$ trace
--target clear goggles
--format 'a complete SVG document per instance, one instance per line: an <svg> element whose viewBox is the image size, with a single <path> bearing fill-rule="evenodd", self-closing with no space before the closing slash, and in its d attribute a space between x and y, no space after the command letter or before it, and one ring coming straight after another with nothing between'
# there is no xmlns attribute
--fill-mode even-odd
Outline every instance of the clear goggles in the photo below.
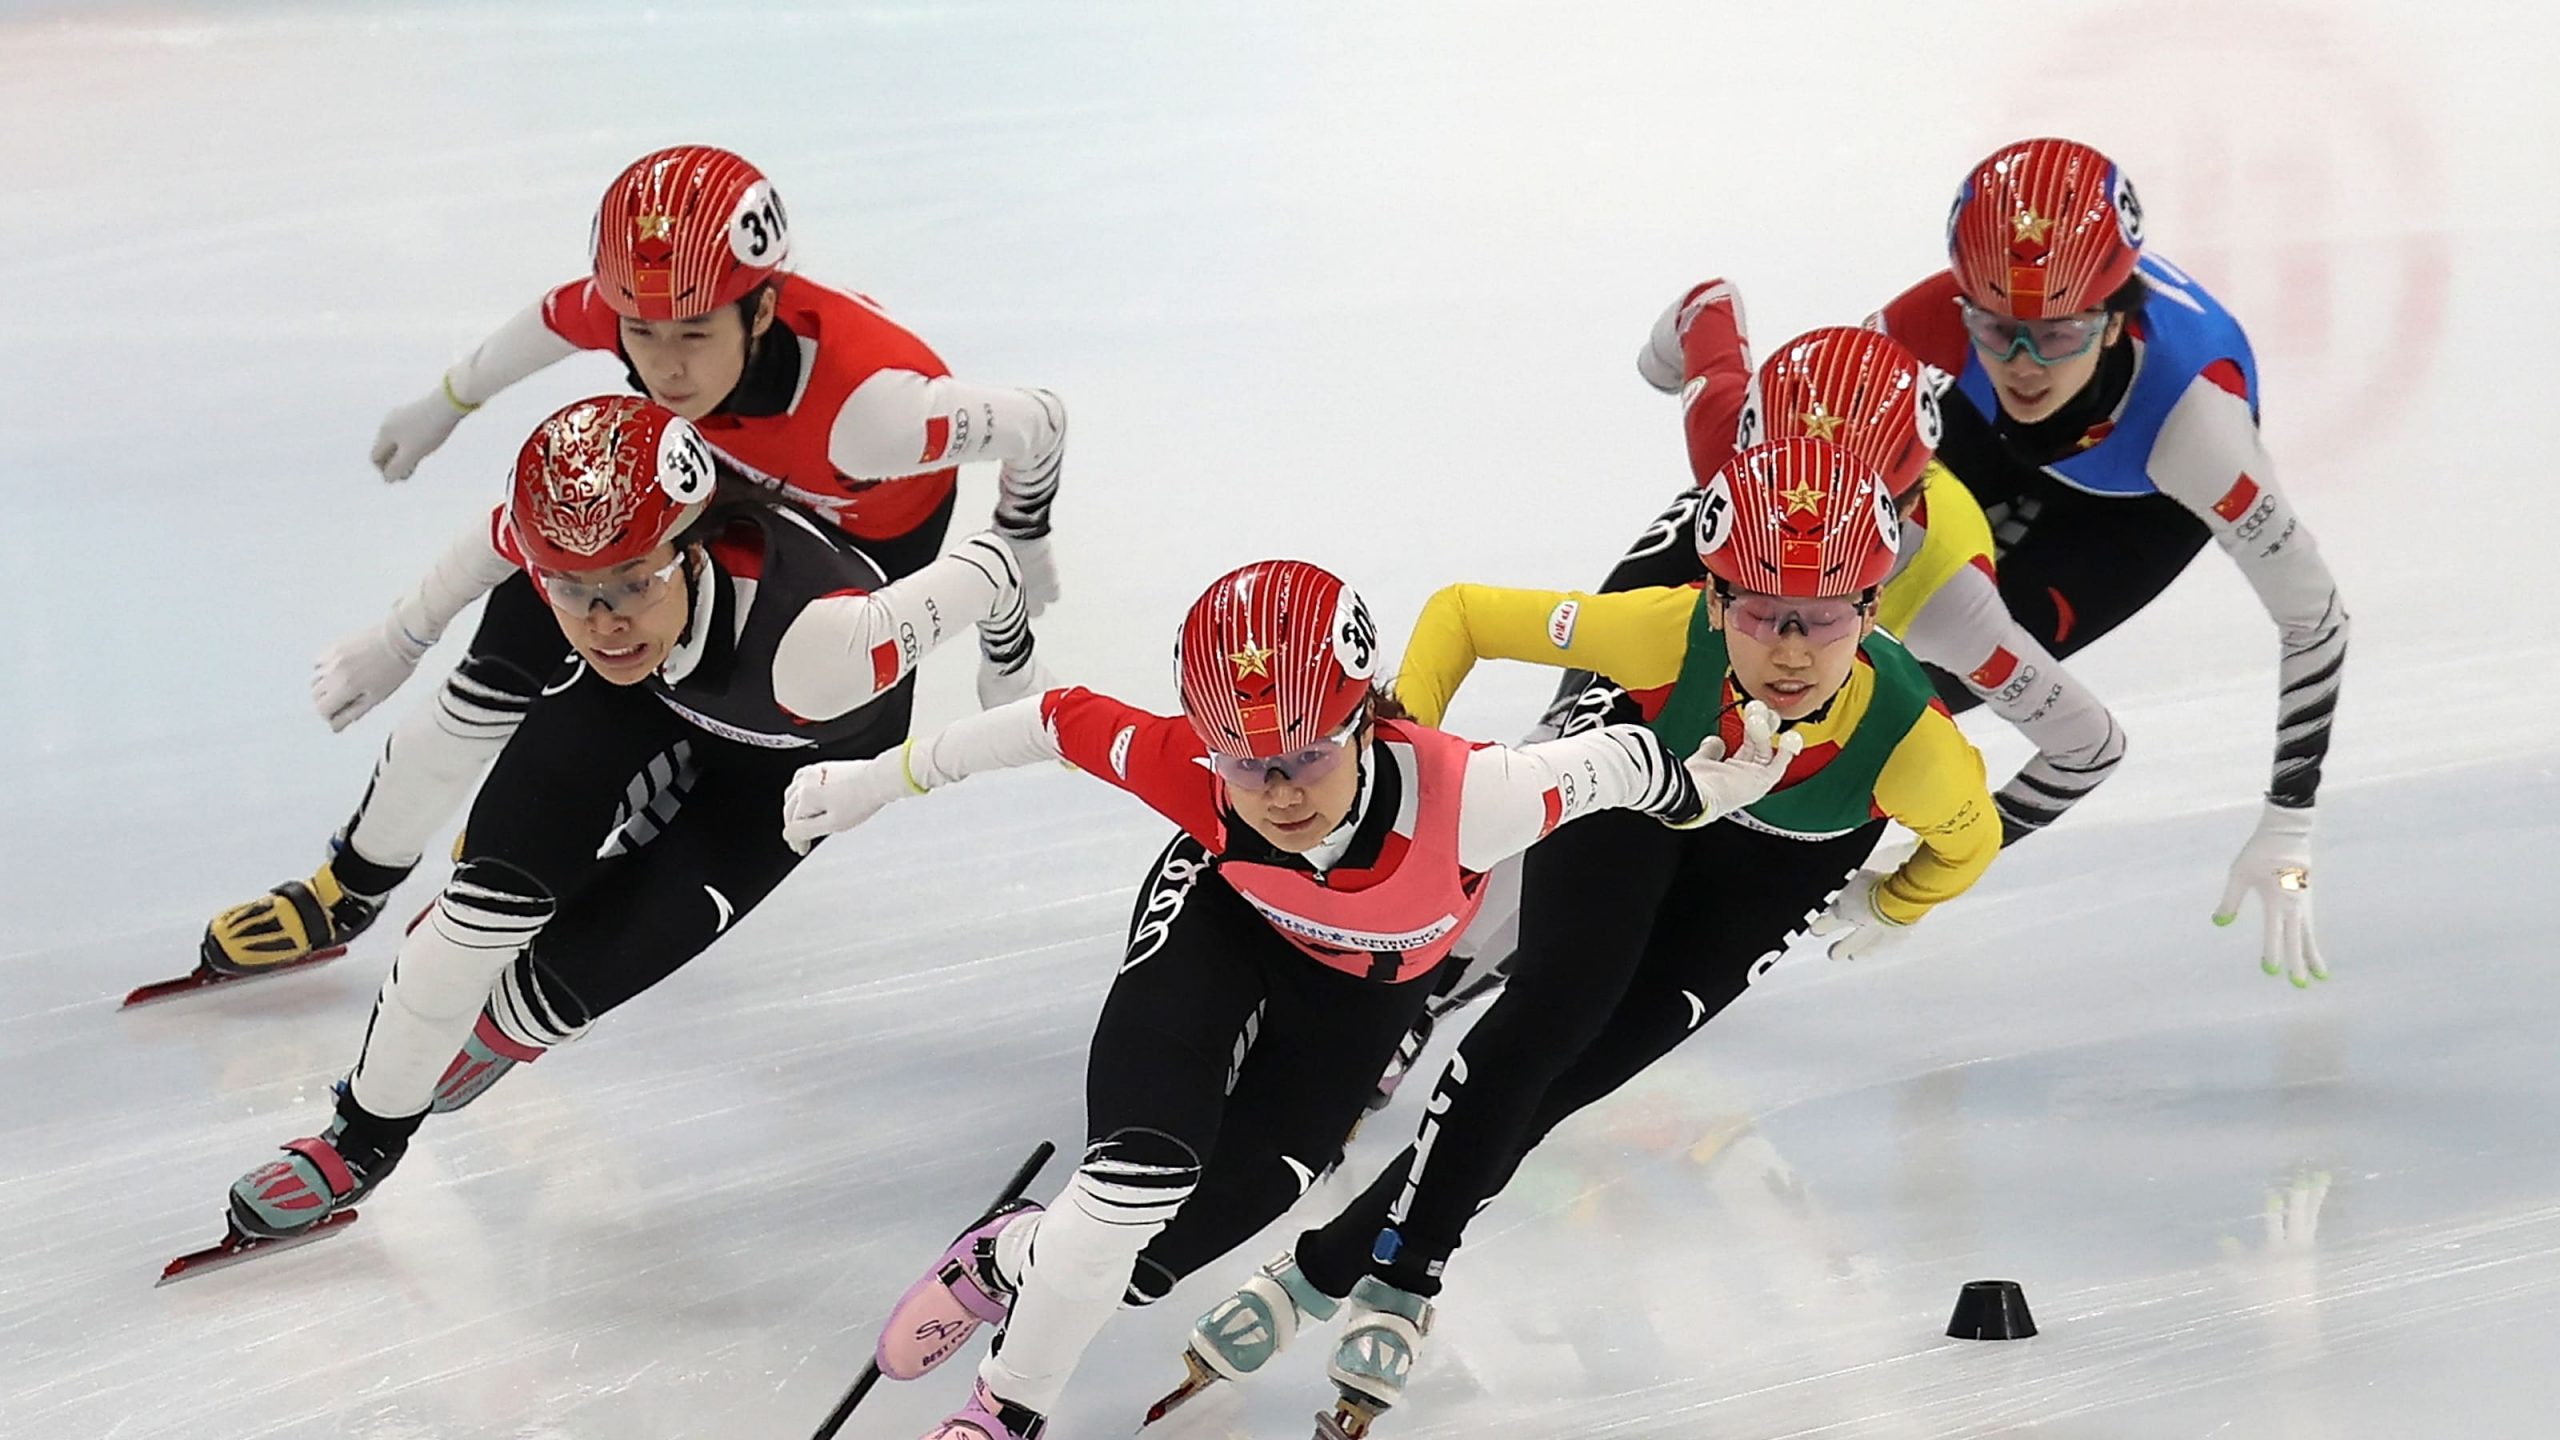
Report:
<svg viewBox="0 0 2560 1440"><path fill-rule="evenodd" d="M569 615L585 615L598 603L615 614L632 616L655 607L675 591L675 578L683 568L684 556L681 550L664 566L652 571L616 574L604 580L588 581L547 570L537 571L546 600L556 610Z"/></svg>
<svg viewBox="0 0 2560 1440"><path fill-rule="evenodd" d="M1316 784L1339 767L1349 755L1355 739L1367 717L1365 707L1341 729L1306 746L1277 756L1251 757L1212 752L1206 759L1213 772L1230 787L1257 792L1269 787L1275 777L1283 783L1304 787Z"/></svg>
<svg viewBox="0 0 2560 1440"><path fill-rule="evenodd" d="M1767 595L1736 590L1727 595L1725 605L1728 626L1762 643L1777 643L1791 628L1816 647L1856 633L1869 608L1867 602L1855 597L1804 598Z"/></svg>
<svg viewBox="0 0 2560 1440"><path fill-rule="evenodd" d="M2022 352L2039 364L2049 366L2085 354L2104 334L2110 315L2105 311L2091 311L2050 319L2020 320L1984 309L1967 300L1961 306L1964 324L1973 345L1995 362L2006 362Z"/></svg>

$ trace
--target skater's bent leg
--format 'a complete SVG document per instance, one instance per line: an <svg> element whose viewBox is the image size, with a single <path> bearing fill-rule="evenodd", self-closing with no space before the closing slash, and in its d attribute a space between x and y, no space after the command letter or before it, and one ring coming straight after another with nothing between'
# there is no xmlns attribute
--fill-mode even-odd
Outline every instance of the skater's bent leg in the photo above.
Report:
<svg viewBox="0 0 2560 1440"><path fill-rule="evenodd" d="M646 757L670 744L681 722L643 691L621 689L587 674L537 705L505 750L473 810L463 859L421 923L406 936L376 1004L352 1084L358 1102L377 1116L411 1116L427 1109L439 1078L460 1050L502 972L552 921L564 897L575 897L599 866L595 851L610 828L627 778Z"/></svg>
<svg viewBox="0 0 2560 1440"><path fill-rule="evenodd" d="M1098 1021L1087 1065L1087 1151L1065 1189L1035 1221L1010 1226L997 1238L996 1269L1017 1290L1003 1339L979 1370L982 1381L1001 1398L1043 1413L1052 1407L1084 1351L1124 1298L1135 1259L1189 1201L1218 1142L1228 1088L1252 1047L1264 998L1255 947L1286 944L1210 869L1199 846L1184 836L1161 855L1137 902L1127 954Z"/></svg>
<svg viewBox="0 0 2560 1440"><path fill-rule="evenodd" d="M394 729L344 837L356 863L345 878L352 888L366 891L368 879L385 891L417 863L428 839L459 810L475 779L507 743L570 650L550 610L521 573L492 591L466 657L426 702L413 706Z"/></svg>
<svg viewBox="0 0 2560 1440"><path fill-rule="evenodd" d="M1452 959L1430 974L1393 986L1350 975L1291 952L1272 955L1271 995L1255 1045L1229 1099L1218 1148L1190 1204L1146 1250L1132 1279L1133 1299L1153 1300L1188 1275L1234 1250L1284 1213L1339 1159L1349 1131L1363 1113L1377 1074L1437 988L1437 976L1461 969Z"/></svg>

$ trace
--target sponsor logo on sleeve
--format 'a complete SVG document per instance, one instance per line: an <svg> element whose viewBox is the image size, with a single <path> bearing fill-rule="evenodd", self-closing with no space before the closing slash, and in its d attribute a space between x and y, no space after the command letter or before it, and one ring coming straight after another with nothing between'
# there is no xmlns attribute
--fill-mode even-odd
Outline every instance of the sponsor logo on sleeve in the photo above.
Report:
<svg viewBox="0 0 2560 1440"><path fill-rule="evenodd" d="M1125 783L1128 777L1127 763L1134 739L1136 726L1126 726L1118 732L1110 748L1109 758L1114 774Z"/></svg>
<svg viewBox="0 0 2560 1440"><path fill-rule="evenodd" d="M1547 635L1551 643L1560 651L1570 648L1578 616L1578 601L1566 600L1555 606L1548 617Z"/></svg>
<svg viewBox="0 0 2560 1440"><path fill-rule="evenodd" d="M2260 487L2248 474L2242 473L2233 485L2211 508L2225 523L2235 523L2248 513L2260 494Z"/></svg>

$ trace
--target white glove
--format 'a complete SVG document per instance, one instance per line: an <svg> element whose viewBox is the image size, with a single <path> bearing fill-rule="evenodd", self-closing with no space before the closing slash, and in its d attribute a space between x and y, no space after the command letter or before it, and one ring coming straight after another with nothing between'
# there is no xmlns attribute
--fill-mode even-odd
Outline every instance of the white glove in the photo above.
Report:
<svg viewBox="0 0 2560 1440"><path fill-rule="evenodd" d="M1050 535L1044 534L1033 539L1007 535L1003 538L1019 566L1021 587L1028 615L1036 617L1061 595Z"/></svg>
<svg viewBox="0 0 2560 1440"><path fill-rule="evenodd" d="M1689 297L1685 294L1673 302L1656 321L1637 357L1637 368L1640 376L1647 384L1661 393L1675 395L1682 390L1684 362L1680 340L1679 320Z"/></svg>
<svg viewBox="0 0 2560 1440"><path fill-rule="evenodd" d="M807 855L816 839L856 827L895 801L928 792L910 777L909 753L914 741L910 740L899 751L871 758L817 763L800 768L790 783L783 798L783 838L797 854Z"/></svg>
<svg viewBox="0 0 2560 1440"><path fill-rule="evenodd" d="M1830 958L1838 962L1869 959L1901 937L1910 927L1885 916L1875 907L1875 888L1890 876L1890 872L1861 870L1852 875L1841 891L1809 927L1812 934L1834 936L1827 947Z"/></svg>
<svg viewBox="0 0 2560 1440"><path fill-rule="evenodd" d="M1676 828L1686 829L1706 825L1764 797L1784 777L1789 762L1801 751L1802 737L1794 732L1778 733L1780 720L1763 702L1749 701L1743 711L1744 738L1741 750L1728 759L1721 736L1710 734L1682 765L1695 792L1698 812L1691 818L1665 817Z"/></svg>
<svg viewBox="0 0 2560 1440"><path fill-rule="evenodd" d="M976 677L976 693L982 710L988 710L1057 688L1057 682L1035 656L1009 672L999 669L996 662L982 650Z"/></svg>
<svg viewBox="0 0 2560 1440"><path fill-rule="evenodd" d="M452 397L448 381L440 380L438 387L426 395L393 409L381 422L369 458L386 481L401 482L410 477L421 460L440 446L471 409Z"/></svg>
<svg viewBox="0 0 2560 1440"><path fill-rule="evenodd" d="M315 710L334 732L344 730L401 687L437 637L412 635L396 614L339 641L314 662L310 689Z"/></svg>
<svg viewBox="0 0 2560 1440"><path fill-rule="evenodd" d="M2267 803L2256 829L2231 866L2225 890L2213 918L2216 925L2227 926L2236 921L2243 897L2253 892L2259 899L2263 922L2262 968L2268 976L2283 974L2299 989L2330 976L2315 940L2310 885L2310 841L2314 812L2309 808L2289 808Z"/></svg>

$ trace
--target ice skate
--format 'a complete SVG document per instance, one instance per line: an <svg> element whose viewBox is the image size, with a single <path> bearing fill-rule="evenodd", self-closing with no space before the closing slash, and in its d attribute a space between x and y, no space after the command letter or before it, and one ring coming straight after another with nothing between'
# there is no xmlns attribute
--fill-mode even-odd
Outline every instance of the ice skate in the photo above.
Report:
<svg viewBox="0 0 2560 1440"><path fill-rule="evenodd" d="M260 1239L288 1239L310 1232L335 1213L352 1208L395 1169L419 1120L388 1121L362 1111L342 1085L333 1121L322 1135L287 1142L284 1157L246 1174L231 1187L229 1209L233 1226L244 1236Z"/></svg>
<svg viewBox="0 0 2560 1440"><path fill-rule="evenodd" d="M1342 1301L1323 1294L1306 1279L1291 1253L1284 1251L1258 1268L1242 1287L1212 1307L1196 1324L1183 1355L1188 1374L1181 1386L1151 1407L1141 1425L1152 1424L1217 1381L1238 1379L1256 1372L1290 1344L1305 1321L1329 1321L1338 1311Z"/></svg>
<svg viewBox="0 0 2560 1440"><path fill-rule="evenodd" d="M1030 1201L1013 1201L960 1235L929 1271L903 1294L884 1326L875 1349L875 1360L883 1376L899 1380L917 1379L951 1358L982 1325L1005 1320L1016 1292L996 1271L995 1240L1006 1227L1041 1214L1042 1207Z"/></svg>
<svg viewBox="0 0 2560 1440"><path fill-rule="evenodd" d="M1318 1416L1318 1440L1360 1440L1379 1415L1399 1401L1418 1352L1420 1339L1429 1331L1433 1306L1427 1300L1372 1277L1364 1277L1352 1293L1352 1314L1327 1368L1337 1388L1338 1398L1332 1414Z"/></svg>
<svg viewBox="0 0 2560 1440"><path fill-rule="evenodd" d="M963 1408L928 1431L922 1440L1036 1440L1045 1429L1046 1417L1027 1409L998 1399L981 1380L976 1383L970 1400Z"/></svg>
<svg viewBox="0 0 2560 1440"><path fill-rule="evenodd" d="M346 888L336 872L343 856L335 853L307 880L288 880L253 900L225 909L209 923L199 948L202 966L225 976L242 977L309 962L338 953L375 921L386 894L363 895Z"/></svg>

